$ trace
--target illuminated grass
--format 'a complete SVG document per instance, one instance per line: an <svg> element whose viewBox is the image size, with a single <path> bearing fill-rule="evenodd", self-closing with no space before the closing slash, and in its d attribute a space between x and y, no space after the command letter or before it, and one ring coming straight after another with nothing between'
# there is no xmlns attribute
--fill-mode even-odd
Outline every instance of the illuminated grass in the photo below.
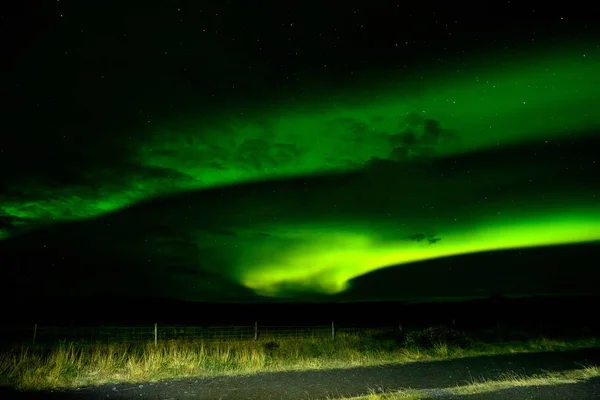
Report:
<svg viewBox="0 0 600 400"><path fill-rule="evenodd" d="M520 342L509 342L489 344L479 342L461 347L441 341L425 347L414 344L400 345L393 339L378 339L373 336L378 333L374 330L371 335L364 335L340 333L334 341L326 339L288 339L249 341L204 342L179 341L161 342L155 347L153 343L141 344L100 344L82 347L72 343L64 343L48 349L23 347L4 352L0 356L0 383L22 389L41 389L79 387L122 382L134 383L177 378L252 374L263 372L343 368L423 361L434 361L478 356L580 349L600 346L600 338L571 341L550 340L545 338Z"/></svg>
<svg viewBox="0 0 600 400"><path fill-rule="evenodd" d="M501 380L474 382L465 386L459 386L449 390L454 394L463 395L488 392L515 387L536 386L545 386L565 384L579 383L591 378L600 376L600 367L596 366L589 366L581 369L537 375L525 377L515 373L507 373Z"/></svg>
<svg viewBox="0 0 600 400"><path fill-rule="evenodd" d="M371 391L368 395L356 397L328 398L328 400L418 400L425 399L430 397L425 391L416 389L406 389L392 392L382 393L376 393L375 391Z"/></svg>
<svg viewBox="0 0 600 400"><path fill-rule="evenodd" d="M444 388L423 390L413 389L405 389L398 391L392 391L384 393L377 393L373 391L368 395L356 397L335 398L338 400L410 400L425 399L437 397L433 392L438 392L443 391L445 395L471 395L491 392L519 387L546 386L581 383L589 379L596 377L600 377L600 367L596 366L586 366L581 369L552 373L542 375L524 376L514 373L507 373L502 379L473 382L467 385L450 388Z"/></svg>

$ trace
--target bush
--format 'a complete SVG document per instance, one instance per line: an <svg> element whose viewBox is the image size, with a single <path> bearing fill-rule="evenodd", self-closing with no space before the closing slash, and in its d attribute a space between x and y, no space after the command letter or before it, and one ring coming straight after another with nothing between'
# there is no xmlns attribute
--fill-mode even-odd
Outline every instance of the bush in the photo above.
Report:
<svg viewBox="0 0 600 400"><path fill-rule="evenodd" d="M451 329L445 326L441 325L439 326L435 326L424 329L408 332L404 337L403 344L408 347L411 346L415 346L423 348L431 349L443 343L444 344L458 346L463 348L467 348L472 345L472 340L463 332Z"/></svg>
<svg viewBox="0 0 600 400"><path fill-rule="evenodd" d="M273 340L269 340L271 341L266 342L263 344L263 348L265 352L268 356L273 356L273 355L276 350L280 348L280 344Z"/></svg>

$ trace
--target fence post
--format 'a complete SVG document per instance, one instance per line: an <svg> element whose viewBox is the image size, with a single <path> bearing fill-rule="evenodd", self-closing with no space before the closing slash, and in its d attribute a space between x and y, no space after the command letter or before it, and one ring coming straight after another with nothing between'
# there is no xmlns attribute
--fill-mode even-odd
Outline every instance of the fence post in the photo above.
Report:
<svg viewBox="0 0 600 400"><path fill-rule="evenodd" d="M154 328L154 338L155 346L157 346L157 324L155 321Z"/></svg>
<svg viewBox="0 0 600 400"><path fill-rule="evenodd" d="M254 328L254 340L256 341L258 338L258 328L257 321L255 321Z"/></svg>
<svg viewBox="0 0 600 400"><path fill-rule="evenodd" d="M332 319L331 328L332 339L336 338L335 337L334 321Z"/></svg>
<svg viewBox="0 0 600 400"><path fill-rule="evenodd" d="M33 340L33 344L35 344L36 337L37 331L37 324L38 323L34 324Z"/></svg>

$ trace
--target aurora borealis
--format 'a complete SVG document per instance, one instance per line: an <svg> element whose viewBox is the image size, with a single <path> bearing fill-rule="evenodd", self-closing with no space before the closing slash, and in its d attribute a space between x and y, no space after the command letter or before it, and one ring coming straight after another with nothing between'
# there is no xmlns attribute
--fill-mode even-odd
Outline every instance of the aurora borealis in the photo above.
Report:
<svg viewBox="0 0 600 400"><path fill-rule="evenodd" d="M375 157L404 163L418 156L442 156L537 140L559 139L578 131L598 128L600 122L597 112L598 50L583 46L579 49L541 55L526 61L527 67L482 65L464 74L442 72L431 82L425 82L423 92L403 94L401 84L395 89L374 88L371 94L361 92L345 104L316 99L305 108L319 109L305 111L301 105L283 107L274 111L257 111L247 116L228 117L226 113L208 118L201 116L183 126L178 122L161 124L151 136L131 145L129 163L143 165L147 171L165 172L162 176L133 173L120 177L120 182L102 182L104 175L117 174L114 170L86 171L92 179L98 179L102 188L94 193L83 187L66 187L48 197L41 187L37 196L24 203L20 197L14 200L7 196L2 205L3 215L17 218L17 224L48 220L65 220L95 217L149 198L182 191L260 180L358 169ZM425 129L425 121L430 119L440 125ZM17 192L26 192L27 188L15 184L12 189ZM466 75L476 74L474 79L465 79Z"/></svg>
<svg viewBox="0 0 600 400"><path fill-rule="evenodd" d="M4 144L1 165L6 176L0 191L0 253L18 287L24 287L29 275L65 280L81 267L89 272L85 281L123 292L145 290L188 299L246 299L261 296L276 299L339 295L351 290L355 280L379 270L448 257L562 245L592 244L600 241L600 188L598 151L600 122L600 46L594 40L578 37L542 44L530 50L494 47L437 64L401 69L385 66L381 73L364 74L338 85L324 85L316 78L299 87L274 90L258 100L249 95L206 107L204 101L182 100L186 107L139 106L156 111L156 118L136 108L137 123L117 118L123 110L102 118L82 106L62 113L61 122L47 128L54 133L35 139L17 132L45 128L39 121L20 121L12 139ZM178 90L157 89L155 104L177 103ZM119 102L121 81L104 103Z"/></svg>

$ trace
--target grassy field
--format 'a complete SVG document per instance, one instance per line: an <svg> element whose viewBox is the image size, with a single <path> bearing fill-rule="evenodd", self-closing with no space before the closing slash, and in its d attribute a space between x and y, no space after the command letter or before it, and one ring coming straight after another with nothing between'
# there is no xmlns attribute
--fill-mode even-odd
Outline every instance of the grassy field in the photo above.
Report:
<svg viewBox="0 0 600 400"><path fill-rule="evenodd" d="M334 340L319 338L263 339L256 341L162 341L156 346L152 343L130 344L102 344L88 345L64 342L53 346L15 347L0 354L0 383L22 389L41 389L79 387L122 382L143 382L174 378L251 374L270 371L309 370L332 368L342 368L422 361L433 361L477 356L578 349L600 347L600 338L566 340L539 338L522 341L500 341L486 342L471 338L465 334L442 328L431 328L412 332L401 337L391 337L377 330L366 331L359 334L339 334Z"/></svg>
<svg viewBox="0 0 600 400"><path fill-rule="evenodd" d="M469 384L445 389L442 390L448 395L471 395L518 387L545 386L580 383L592 378L600 377L600 367L596 366L588 366L581 369L548 374L524 377L517 374L508 374L501 379L490 381L474 381ZM365 396L346 398L337 398L334 400L421 400L435 397L434 394L427 391L415 389L406 389L406 390L384 393L378 393L374 392Z"/></svg>

